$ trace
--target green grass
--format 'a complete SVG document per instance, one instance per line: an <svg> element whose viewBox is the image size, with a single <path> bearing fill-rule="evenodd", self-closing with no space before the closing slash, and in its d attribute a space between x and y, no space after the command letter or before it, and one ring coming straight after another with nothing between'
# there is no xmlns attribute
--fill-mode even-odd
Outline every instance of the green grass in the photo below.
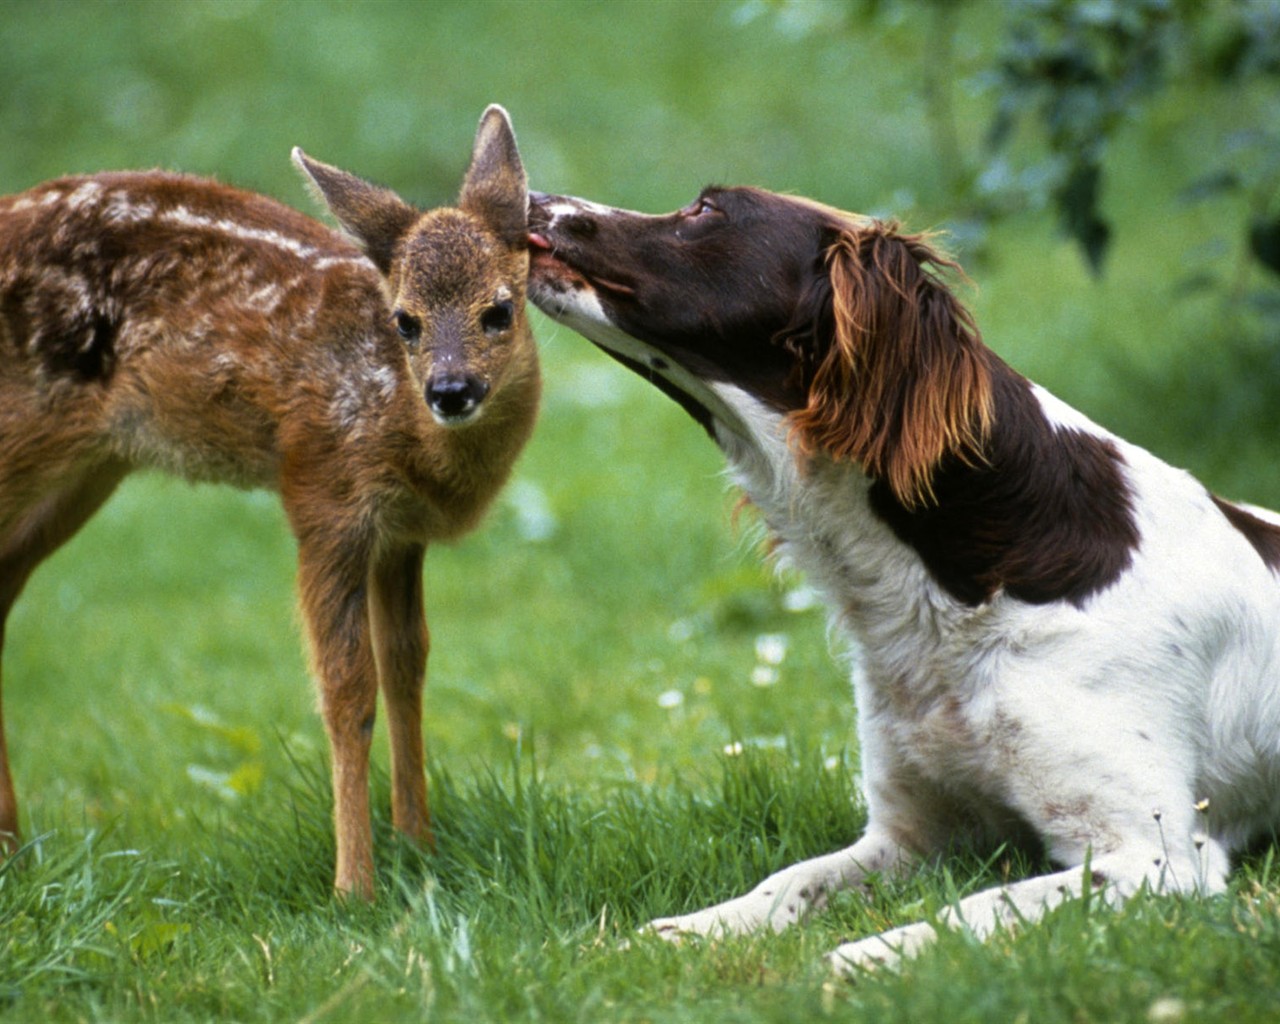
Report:
<svg viewBox="0 0 1280 1024"><path fill-rule="evenodd" d="M1028 868L1016 860L967 856L880 891L870 901L842 897L828 914L783 936L671 947L656 939L624 937L651 915L704 903L792 860L846 840L850 829L848 776L808 753L791 750L721 762L696 786L623 787L607 793L551 784L515 762L466 783L434 777L441 850L431 857L396 844L380 819L382 885L377 906L342 906L327 899L327 798L320 770L301 762L272 807L216 816L191 828L199 847L165 853L122 845L119 827L101 834L76 827L37 841L0 875L5 927L0 934L0 995L7 1019L460 1020L903 1020L1141 1020L1158 1001L1177 1000L1188 1020L1274 1020L1280 938L1280 909L1271 859L1252 862L1238 875L1231 895L1212 901L1140 898L1118 915L1073 904L1019 936L1001 935L984 945L950 934L903 976L883 975L848 984L831 981L819 957L842 937L937 912L949 899Z"/></svg>
<svg viewBox="0 0 1280 1024"><path fill-rule="evenodd" d="M430 857L398 844L386 821L386 777L377 775L379 902L370 907L334 903L326 754L293 610L293 544L273 497L138 477L36 575L7 624L4 712L30 847L0 869L0 1020L1015 1021L1190 1020L1273 1021L1280 998L1280 880L1265 848L1234 876L1232 893L1216 900L1140 899L1119 914L1066 906L1038 927L982 945L951 935L903 973L835 984L820 958L841 940L935 913L953 897L1038 868L1004 852L990 859L968 851L863 900L850 895L790 934L677 948L630 936L643 921L732 896L783 864L851 842L864 820L853 791L855 710L819 610L794 607L800 580L775 580L759 560L760 530L724 488L719 455L677 407L563 329L537 318L547 386L542 419L511 488L476 535L428 553L427 595L432 636L426 723L440 849ZM163 164L262 188L306 208L286 155L293 143L433 203L455 192L478 113L494 99L511 109L533 183L649 210L676 207L707 180L748 181L934 225L950 214L922 114L918 40L886 21L795 37L741 4L7 4L0 21L0 190L13 191L60 172ZM1240 98L1179 93L1119 139L1108 201L1118 240L1106 278L1095 282L1045 219L1008 221L965 258L979 286L970 296L989 342L1018 367L1104 423L1194 471L1222 493L1279 505L1275 347L1244 345L1239 312L1177 290L1200 245L1221 235L1230 204L1183 209L1170 199L1240 114ZM974 6L963 21L960 75L976 72L990 42L994 7ZM758 638L788 638L774 685L755 685ZM985 98L959 90L962 144L980 137Z"/></svg>

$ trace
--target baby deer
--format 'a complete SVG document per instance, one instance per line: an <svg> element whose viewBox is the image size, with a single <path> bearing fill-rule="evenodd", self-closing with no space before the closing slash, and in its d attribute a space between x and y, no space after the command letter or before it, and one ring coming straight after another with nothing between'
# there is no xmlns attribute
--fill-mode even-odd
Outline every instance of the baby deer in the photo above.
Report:
<svg viewBox="0 0 1280 1024"><path fill-rule="evenodd" d="M422 591L425 544L459 537L474 527L499 490L533 427L541 387L535 345L525 317L528 187L506 111L492 105L482 117L457 207L421 212L388 191L294 151L294 159L359 248L339 234L272 200L203 180L159 172L102 174L54 181L0 200L0 628L34 567L78 530L133 468L162 468L189 478L277 489L297 541L299 590L333 763L337 891L371 898L374 882L367 763L380 687L390 723L393 824L413 839L431 844L421 725L421 697L428 646ZM0 846L17 849L19 816L0 721Z"/></svg>

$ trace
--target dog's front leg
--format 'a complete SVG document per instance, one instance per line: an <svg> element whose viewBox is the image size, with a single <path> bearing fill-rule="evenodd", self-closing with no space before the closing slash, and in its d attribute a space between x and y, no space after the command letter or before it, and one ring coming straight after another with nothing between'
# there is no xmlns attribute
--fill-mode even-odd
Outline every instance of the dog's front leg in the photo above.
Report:
<svg viewBox="0 0 1280 1024"><path fill-rule="evenodd" d="M414 840L434 847L428 808L422 730L422 694L429 641L423 598L423 573L424 548L414 543L378 559L370 578L370 614L379 682L386 706L391 753L392 808L395 827Z"/></svg>
<svg viewBox="0 0 1280 1024"><path fill-rule="evenodd" d="M1196 891L1219 892L1225 888L1226 852L1215 842L1208 840L1201 865L1193 858L1177 857L1169 859L1168 850L1139 841L1080 866L981 891L940 912L936 922L944 928L965 929L983 941L1000 929L1033 923L1066 901L1089 895L1104 905L1116 908L1144 887L1151 891ZM918 922L839 946L828 958L837 973L855 974L859 969L893 967L915 955L938 937L933 924Z"/></svg>
<svg viewBox="0 0 1280 1024"><path fill-rule="evenodd" d="M998 929L1036 920L1049 910L1068 899L1077 898L1085 891L1085 875L1083 867L1067 870L980 892L941 912L936 919L943 928L967 929L978 938L986 939ZM854 974L859 970L896 967L903 961L911 958L938 938L934 925L928 922L916 922L840 946L828 957L833 969L842 974ZM1106 878L1099 872L1093 872L1089 884L1110 901L1119 901L1119 887L1105 888Z"/></svg>
<svg viewBox="0 0 1280 1024"><path fill-rule="evenodd" d="M914 858L883 831L870 829L859 841L846 849L792 865L768 877L747 894L691 914L655 920L644 929L675 941L686 935L742 935L764 930L780 931L826 905L831 894L863 884L869 874L896 871Z"/></svg>

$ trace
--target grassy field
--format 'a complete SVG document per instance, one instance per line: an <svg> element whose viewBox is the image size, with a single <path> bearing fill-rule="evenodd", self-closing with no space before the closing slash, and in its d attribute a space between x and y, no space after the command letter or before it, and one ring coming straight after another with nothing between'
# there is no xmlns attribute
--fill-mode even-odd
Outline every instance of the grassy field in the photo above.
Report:
<svg viewBox="0 0 1280 1024"><path fill-rule="evenodd" d="M681 948L627 937L645 920L730 896L779 866L850 842L861 826L848 681L801 579L775 579L758 559L761 538L749 512L735 518L715 450L679 409L565 330L537 318L547 391L539 428L504 499L475 536L428 553L427 596L432 635L426 723L440 850L430 857L399 845L389 831L385 775L377 776L381 896L373 908L333 903L326 752L293 611L293 545L274 497L137 478L33 579L6 628L4 712L30 846L0 870L0 1020L883 1021L1273 1021L1280 1010L1280 869L1266 847L1242 865L1229 896L1209 902L1140 899L1118 916L1069 905L1038 927L982 946L952 935L902 974L833 983L820 959L838 941L936 912L956 896L1037 867L1004 852L986 860L971 852L779 936ZM429 204L449 200L460 179L477 115L492 100L511 110L534 185L646 209L680 206L707 180L754 182L929 226L948 220L948 195L930 154L917 42L892 22L823 23L837 8L800 7L807 28L744 4L37 4L10 1L0 17L0 191L71 171L159 164L254 186L308 208L286 156L293 143ZM1223 130L1275 96L1224 97L1176 90L1118 140L1108 212L1119 226L1109 274L1095 281L1045 218L1008 221L963 256L979 286L969 295L989 342L1016 366L1103 422L1239 498L1280 506L1278 349L1238 343L1241 315L1208 296L1180 297L1178 284L1217 240L1228 263L1227 200L1186 208L1172 199ZM960 24L958 112L964 146L979 138L990 99L967 85L989 51L1000 8L976 6Z"/></svg>

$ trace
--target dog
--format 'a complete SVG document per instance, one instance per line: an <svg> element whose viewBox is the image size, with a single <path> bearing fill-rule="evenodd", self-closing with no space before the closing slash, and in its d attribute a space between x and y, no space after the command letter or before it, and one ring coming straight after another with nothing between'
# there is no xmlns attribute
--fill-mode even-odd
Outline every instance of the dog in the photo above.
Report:
<svg viewBox="0 0 1280 1024"><path fill-rule="evenodd" d="M742 934L787 927L872 875L895 876L957 844L1037 843L1058 871L976 893L938 916L938 923L985 937L1087 892L1116 905L1142 889L1216 894L1225 888L1230 854L1280 823L1280 516L1220 500L1188 475L1107 431L1010 368L988 347L950 284L961 270L928 236L807 200L753 188L712 186L679 212L653 217L566 196L533 194L530 213L531 301L675 398L722 448L734 479L762 514L782 558L804 571L826 601L833 629L858 656L853 678L868 827L851 847L780 870L744 896L648 926L662 936ZM932 923L918 922L842 945L830 957L840 971L897 963L937 937Z"/></svg>
<svg viewBox="0 0 1280 1024"><path fill-rule="evenodd" d="M337 892L368 898L375 892L367 768L379 688L389 713L393 825L416 841L432 843L421 728L422 692L428 643L421 586L426 544L459 538L473 527L501 488L535 423L540 387L537 354L525 311L528 258L526 180L508 115L495 104L482 116L457 206L422 213L389 191L295 151L293 160L355 242L280 203L205 180L159 172L102 174L54 181L0 200L0 627L34 568L87 521L131 469L160 468L189 478L278 490L297 543L300 600L332 752ZM0 852L19 848L18 804L0 729Z"/></svg>

